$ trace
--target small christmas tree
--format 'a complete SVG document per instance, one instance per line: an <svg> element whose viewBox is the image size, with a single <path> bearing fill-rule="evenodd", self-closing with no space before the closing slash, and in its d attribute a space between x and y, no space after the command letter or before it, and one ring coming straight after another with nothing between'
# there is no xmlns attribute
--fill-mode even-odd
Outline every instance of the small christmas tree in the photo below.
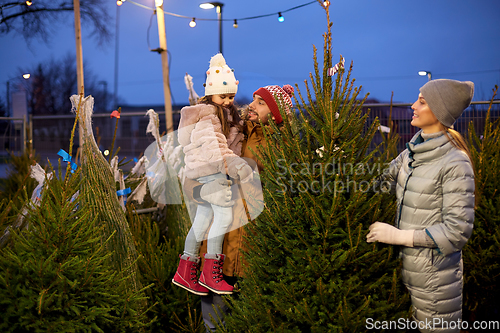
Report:
<svg viewBox="0 0 500 333"><path fill-rule="evenodd" d="M490 117L492 104L490 103L485 122L484 132L481 136L475 131L472 122L469 126L469 145L475 170L475 175L477 204L476 208L473 233L463 250L464 272L464 319L469 322L478 321L497 320L500 310L498 300L500 296L498 285L500 274L500 180L498 173L500 166L500 120L492 122ZM496 95L498 88L496 85L493 93L492 102Z"/></svg>
<svg viewBox="0 0 500 333"><path fill-rule="evenodd" d="M306 81L307 102L298 91L296 101L300 114L298 119L290 115L301 136L294 135L295 131L286 121L280 131L272 124L273 132L266 130L267 148L261 150L264 169L262 177L266 207L255 223L247 225L249 249L246 258L248 262L239 297L229 299L232 312L226 319L228 332L364 332L377 320L405 320L409 313L409 298L400 280L398 262L391 246L366 243L365 239L370 223L377 221L392 222L395 211L395 201L376 180L386 165L388 154L368 149L379 125L378 120L370 124L362 110L363 102L356 99L360 91L350 79L351 69L346 76L341 62L332 67L330 22L327 5L320 2L326 11L328 29L324 37L323 69L319 69L316 52L314 48L314 73L311 77L312 93ZM331 67L339 69L333 84L328 72Z"/></svg>

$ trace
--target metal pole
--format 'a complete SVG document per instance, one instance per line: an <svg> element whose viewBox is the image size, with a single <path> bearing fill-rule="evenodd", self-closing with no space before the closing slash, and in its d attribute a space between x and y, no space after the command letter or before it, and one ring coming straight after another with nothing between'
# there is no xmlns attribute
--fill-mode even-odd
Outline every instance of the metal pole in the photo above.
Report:
<svg viewBox="0 0 500 333"><path fill-rule="evenodd" d="M115 54L114 75L114 83L113 100L113 104L112 109L116 109L118 106L117 107L118 89L118 70L119 48L119 12L120 14L119 7L121 6L115 6L117 7L116 12L116 18L115 39Z"/></svg>
<svg viewBox="0 0 500 333"><path fill-rule="evenodd" d="M26 115L23 115L23 119L22 134L22 138L23 146L22 150L23 156L26 152L26 148L27 140L26 141L27 126Z"/></svg>
<svg viewBox="0 0 500 333"><path fill-rule="evenodd" d="M30 113L28 120L29 118L28 127L28 137L29 151L32 152L33 150L33 119L31 114Z"/></svg>
<svg viewBox="0 0 500 333"><path fill-rule="evenodd" d="M7 80L6 87L6 104L7 102L6 116L9 117L10 115L10 84L9 80Z"/></svg>
<svg viewBox="0 0 500 333"><path fill-rule="evenodd" d="M217 12L219 29L219 51L222 55L223 52L223 49L222 44L223 46L222 29L222 8L223 4L218 4L216 8Z"/></svg>
<svg viewBox="0 0 500 333"><path fill-rule="evenodd" d="M158 26L159 40L161 56L163 77L164 96L165 108L165 113L166 127L167 133L173 132L173 123L172 110L170 90L169 79L169 75L168 58L166 37L165 22L165 16L163 8L163 4L156 7L156 10Z"/></svg>

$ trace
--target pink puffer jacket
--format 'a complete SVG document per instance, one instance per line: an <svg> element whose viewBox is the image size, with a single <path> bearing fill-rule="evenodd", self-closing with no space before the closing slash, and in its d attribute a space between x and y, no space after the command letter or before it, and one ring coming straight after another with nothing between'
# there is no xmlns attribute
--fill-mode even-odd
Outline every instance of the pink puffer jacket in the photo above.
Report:
<svg viewBox="0 0 500 333"><path fill-rule="evenodd" d="M235 126L231 127L230 132L227 138L222 132L220 121L216 114L216 107L205 104L199 104L197 105L184 107L181 111L181 116L178 133L178 139L183 148L185 156L185 177L192 179L196 179L200 177L218 173L228 174L231 178L238 178L237 172L247 163L240 158L242 141L244 136ZM228 115L229 121L233 119Z"/></svg>

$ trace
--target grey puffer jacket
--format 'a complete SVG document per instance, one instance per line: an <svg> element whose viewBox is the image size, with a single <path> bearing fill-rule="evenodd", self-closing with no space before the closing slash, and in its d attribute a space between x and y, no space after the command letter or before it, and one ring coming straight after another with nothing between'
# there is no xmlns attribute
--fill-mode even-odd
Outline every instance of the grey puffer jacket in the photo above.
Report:
<svg viewBox="0 0 500 333"><path fill-rule="evenodd" d="M426 322L431 323L420 332L459 332L459 330L446 329L446 324L441 328L435 325L444 321L454 321L455 327L462 314L463 268L461 250L472 234L474 215L474 193L475 189L473 168L467 154L454 147L445 135L424 141L419 131L407 145L407 149L392 161L385 175L385 179L395 186L398 207L395 222L396 227L403 230L413 229L418 230L425 229L427 235L431 237L435 244L435 248L415 247L401 247L400 254L403 262L402 279L410 292L415 319L422 322L422 328Z"/></svg>

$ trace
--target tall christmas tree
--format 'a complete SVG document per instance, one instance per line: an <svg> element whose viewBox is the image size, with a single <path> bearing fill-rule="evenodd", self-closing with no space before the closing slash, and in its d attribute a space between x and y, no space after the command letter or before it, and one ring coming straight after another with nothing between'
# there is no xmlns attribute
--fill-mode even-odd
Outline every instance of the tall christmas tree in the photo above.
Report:
<svg viewBox="0 0 500 333"><path fill-rule="evenodd" d="M491 116L492 103L490 104L485 121L483 134L479 134L474 128L472 122L469 127L469 144L475 169L476 193L477 201L473 233L463 250L464 264L464 319L469 322L478 321L497 320L500 310L498 300L500 296L498 285L500 274L500 179L498 172L500 165L500 120L492 121ZM494 88L492 102L497 94L498 87Z"/></svg>
<svg viewBox="0 0 500 333"><path fill-rule="evenodd" d="M80 198L82 209L90 211L91 217L96 219L98 227L102 227L102 242L106 244L108 250L111 254L110 263L119 271L127 271L130 279L130 288L138 292L141 288L137 275L137 253L132 235L124 212L118 199L115 179L111 167L98 148L92 129L92 118L94 101L91 95L85 98L74 94L71 98L73 107L76 111L83 137L82 178Z"/></svg>
<svg viewBox="0 0 500 333"><path fill-rule="evenodd" d="M389 161L381 149L370 149L370 144L379 126L378 120L369 123L367 114L362 111L363 100L357 100L360 89L350 77L352 68L345 73L342 62L332 67L332 35L327 2L320 4L325 8L328 28L324 36L323 69L319 68L316 49L314 49L314 71L306 85L307 93L305 98L297 89L296 102L300 116L291 115L293 127L287 121L281 130L272 125L272 131L266 131L267 148L261 150L264 171L262 178L266 208L255 222L247 225L249 250L246 255L247 265L239 297L228 298L232 313L226 320L226 330L232 332L363 332L377 321L404 321L410 312L407 293L401 283L398 270L399 264L392 246L366 243L365 238L370 224L376 221L392 222L395 211L395 201L377 179Z"/></svg>

